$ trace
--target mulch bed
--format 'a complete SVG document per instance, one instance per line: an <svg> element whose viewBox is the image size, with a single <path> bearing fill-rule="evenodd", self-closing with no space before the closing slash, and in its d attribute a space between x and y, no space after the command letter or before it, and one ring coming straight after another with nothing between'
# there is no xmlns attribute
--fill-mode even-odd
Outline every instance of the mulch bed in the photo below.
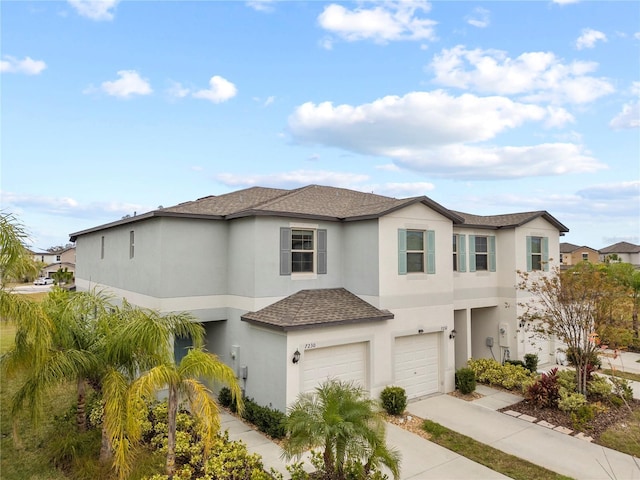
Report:
<svg viewBox="0 0 640 480"><path fill-rule="evenodd" d="M527 400L523 400L520 402L499 410L502 412L510 410L535 417L537 422L543 420L551 424L564 427L576 431L576 427L573 422L570 414L554 408L542 408L538 407ZM597 413L594 419L586 424L581 431L585 434L593 438L594 443L598 443L599 437L609 428L624 421L632 415L626 406L618 407L606 406L606 411ZM634 399L629 404L633 411L640 410L640 400Z"/></svg>

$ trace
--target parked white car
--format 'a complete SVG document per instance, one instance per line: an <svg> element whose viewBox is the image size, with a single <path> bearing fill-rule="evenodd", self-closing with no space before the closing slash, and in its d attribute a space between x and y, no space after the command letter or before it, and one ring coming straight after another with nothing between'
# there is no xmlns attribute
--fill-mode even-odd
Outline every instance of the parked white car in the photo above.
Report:
<svg viewBox="0 0 640 480"><path fill-rule="evenodd" d="M34 282L34 285L47 285L55 283L53 282L55 281L51 278L39 277L41 278L37 278Z"/></svg>

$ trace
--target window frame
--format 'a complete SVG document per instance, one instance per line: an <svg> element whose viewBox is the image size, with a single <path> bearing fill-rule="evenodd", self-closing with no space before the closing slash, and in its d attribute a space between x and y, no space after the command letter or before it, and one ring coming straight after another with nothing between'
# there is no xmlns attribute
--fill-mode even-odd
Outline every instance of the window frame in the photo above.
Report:
<svg viewBox="0 0 640 480"><path fill-rule="evenodd" d="M304 225L292 223L289 227L280 227L280 275L287 276L310 278L316 275L327 274L327 230L319 228L317 225ZM312 271L294 271L293 266L293 261L294 253L304 253L307 252L313 252L312 259ZM313 234L312 238L313 250L305 249L293 248L293 237L294 231L309 231Z"/></svg>
<svg viewBox="0 0 640 480"><path fill-rule="evenodd" d="M405 229L398 229L398 275L417 274L436 274L435 239L435 231L422 228L409 228ZM407 248L408 243L407 236L408 232L423 232L422 250L412 249ZM409 271L408 265L409 263L409 254L415 254L418 253L423 253L422 271Z"/></svg>
<svg viewBox="0 0 640 480"><path fill-rule="evenodd" d="M455 249L453 253L453 271L459 273L466 272L466 235L454 233L452 236L453 238L453 245Z"/></svg>
<svg viewBox="0 0 640 480"><path fill-rule="evenodd" d="M527 269L528 272L538 271L547 272L549 271L549 259L548 250L549 238L541 235L532 235L526 237ZM534 251L534 246L536 246L539 245L539 252ZM539 260L533 261L539 258Z"/></svg>
<svg viewBox="0 0 640 480"><path fill-rule="evenodd" d="M291 229L291 271L292 275L301 274L311 274L316 273L316 247L317 243L316 238L316 230L308 228L295 227ZM302 260L302 257L311 254L311 270L296 270L294 266L298 265L302 267L305 263L309 263L308 260ZM294 237L297 233L301 235L300 242L303 244L301 248L294 248ZM311 248L302 248L308 242L311 242ZM296 260L295 256L299 256L301 260Z"/></svg>
<svg viewBox="0 0 640 480"><path fill-rule="evenodd" d="M135 231L130 229L129 234L129 259L133 259L135 256Z"/></svg>

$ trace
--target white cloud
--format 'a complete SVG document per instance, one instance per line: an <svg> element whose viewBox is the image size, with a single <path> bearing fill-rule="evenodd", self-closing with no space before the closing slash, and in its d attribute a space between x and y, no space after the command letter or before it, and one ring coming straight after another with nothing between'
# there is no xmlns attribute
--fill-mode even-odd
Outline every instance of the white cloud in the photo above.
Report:
<svg viewBox="0 0 640 480"><path fill-rule="evenodd" d="M245 2L247 6L257 11L264 12L270 12L274 11L274 6L275 0L252 0Z"/></svg>
<svg viewBox="0 0 640 480"><path fill-rule="evenodd" d="M633 33L635 34L633 35L635 39L640 40L640 32L635 32L637 33Z"/></svg>
<svg viewBox="0 0 640 480"><path fill-rule="evenodd" d="M5 73L20 73L28 75L37 75L46 69L46 62L39 60L34 60L28 56L21 60L5 54L0 62L0 72Z"/></svg>
<svg viewBox="0 0 640 480"><path fill-rule="evenodd" d="M594 48L597 41L601 41L606 42L607 38L604 33L593 29L588 28L582 30L582 33L576 42L576 47L579 51L585 48Z"/></svg>
<svg viewBox="0 0 640 480"><path fill-rule="evenodd" d="M214 179L227 186L234 187L267 186L282 188L295 188L301 186L312 184L318 184L349 188L355 184L361 183L369 179L368 175L317 170L298 170L296 171L268 174L259 174L253 175L224 173L215 175Z"/></svg>
<svg viewBox="0 0 640 480"><path fill-rule="evenodd" d="M456 178L509 178L565 174L571 172L593 172L605 167L580 146L570 143L550 143L528 146L504 146L466 145L490 141L499 134L521 126L526 122L539 122L551 125L561 125L574 118L561 108L545 108L535 105L514 102L505 97L477 97L468 93L456 98L441 91L409 93L403 97L389 96L360 106L305 103L297 108L289 118L289 131L294 139L300 143L317 144L340 148L360 154L391 158L397 166L443 177Z"/></svg>
<svg viewBox="0 0 640 480"><path fill-rule="evenodd" d="M111 20L115 17L113 12L120 0L68 0L68 3L76 10L79 15L98 21L107 20Z"/></svg>
<svg viewBox="0 0 640 480"><path fill-rule="evenodd" d="M333 4L328 5L318 17L318 21L321 27L342 39L349 41L369 40L383 44L390 41L409 40L435 40L434 26L438 22L419 16L419 12L426 13L431 9L428 2L421 0L411 2L395 1L388 1L376 4L370 8L359 6L350 10L341 5ZM324 44L325 48L330 47L333 43L325 38Z"/></svg>
<svg viewBox="0 0 640 480"><path fill-rule="evenodd" d="M473 14L466 17L467 23L478 28L486 28L490 23L490 11L480 7L474 8Z"/></svg>
<svg viewBox="0 0 640 480"><path fill-rule="evenodd" d="M191 94L195 98L205 99L215 103L222 103L234 97L237 93L237 89L235 85L222 77L216 75L209 80L210 88L206 90L200 90Z"/></svg>
<svg viewBox="0 0 640 480"><path fill-rule="evenodd" d="M554 3L562 5L569 4L577 3L581 0L552 0L553 2Z"/></svg>
<svg viewBox="0 0 640 480"><path fill-rule="evenodd" d="M492 94L509 95L522 95L526 101L545 101L559 104L566 103L586 103L613 92L614 86L605 79L587 75L597 69L598 64L594 62L575 62L568 64L563 63L551 52L526 52L514 59L508 57L506 52L498 50L467 49L461 45L448 49L443 49L440 54L435 55L429 67L435 72L434 82L446 86Z"/></svg>
<svg viewBox="0 0 640 480"><path fill-rule="evenodd" d="M630 89L631 94L636 96L640 96L640 81L634 81L631 86Z"/></svg>
<svg viewBox="0 0 640 480"><path fill-rule="evenodd" d="M190 89L183 86L180 82L170 81L170 87L166 91L169 96L175 98L183 98L189 95Z"/></svg>
<svg viewBox="0 0 640 480"><path fill-rule="evenodd" d="M478 97L470 94L454 97L440 90L430 92L413 92L402 96L386 96L371 103L354 106L346 104L335 106L330 102L316 104L308 102L298 107L289 118L289 130L296 140L303 143L331 145L363 153L395 157L405 150L420 149L463 142L477 142L489 140L504 130L515 128L528 121L548 121L560 125L562 117L569 118L561 109L548 110L536 105L518 103L504 97Z"/></svg>
<svg viewBox="0 0 640 480"><path fill-rule="evenodd" d="M623 105L622 111L619 113L610 121L609 126L614 129L621 129L640 128L640 101L637 102Z"/></svg>
<svg viewBox="0 0 640 480"><path fill-rule="evenodd" d="M428 182L408 182L404 183L398 182L390 182L387 183L364 186L357 190L364 191L369 191L378 194L398 198L405 198L426 195L426 192L433 191L435 188L435 184Z"/></svg>
<svg viewBox="0 0 640 480"><path fill-rule="evenodd" d="M101 84L101 90L111 96L115 96L121 98L128 98L134 95L148 95L153 92L148 81L144 79L134 70L123 70L116 72L120 79L112 81L106 81ZM92 87L88 87L83 93L92 93L95 89Z"/></svg>
<svg viewBox="0 0 640 480"><path fill-rule="evenodd" d="M580 146L568 143L549 143L529 146L509 146L481 147L461 145L445 146L428 150L407 152L403 155L395 158L395 163L404 168L441 177L467 180L482 179L508 179L529 177L562 175L570 173L590 173L606 168Z"/></svg>

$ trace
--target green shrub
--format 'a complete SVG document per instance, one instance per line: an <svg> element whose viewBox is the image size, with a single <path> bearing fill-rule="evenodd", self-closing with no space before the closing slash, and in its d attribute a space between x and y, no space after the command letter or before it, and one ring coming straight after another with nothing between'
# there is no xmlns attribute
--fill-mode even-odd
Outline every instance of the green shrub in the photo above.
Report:
<svg viewBox="0 0 640 480"><path fill-rule="evenodd" d="M471 393L475 391L476 387L476 381L474 372L471 368L465 367L457 370L455 376L456 386L460 391L461 393L466 395Z"/></svg>
<svg viewBox="0 0 640 480"><path fill-rule="evenodd" d="M525 354L524 358L524 362L525 366L530 372L535 373L537 372L537 369L539 361L538 355L534 353L528 353L530 354Z"/></svg>
<svg viewBox="0 0 640 480"><path fill-rule="evenodd" d="M557 402L558 408L565 412L576 412L582 407L587 404L587 400L584 395L573 391L569 391L561 388L559 393L560 397Z"/></svg>
<svg viewBox="0 0 640 480"><path fill-rule="evenodd" d="M226 432L216 437L207 457L204 453L204 445L202 441L200 422L183 409L178 413L177 420L176 445L176 470L173 480L208 479L262 480L269 480L274 477L264 471L261 457L256 454L250 454L243 443L230 441ZM165 401L152 406L149 413L150 425L149 431L144 433L144 438L150 438L148 446L160 454L166 454L167 442L167 430L166 419L167 405ZM167 476L160 474L147 477L147 480L166 480Z"/></svg>
<svg viewBox="0 0 640 480"><path fill-rule="evenodd" d="M571 412L571 417L574 429L580 431L584 431L585 427L595 416L595 412L593 407L588 404L584 404L576 409L576 410Z"/></svg>
<svg viewBox="0 0 640 480"><path fill-rule="evenodd" d="M381 402L384 409L389 415L399 415L403 413L407 404L407 398L405 389L397 386L388 386L383 389L380 395Z"/></svg>
<svg viewBox="0 0 640 480"><path fill-rule="evenodd" d="M521 366L525 368L526 368L526 366L524 362L520 360L505 360L505 362L503 363L516 366Z"/></svg>
<svg viewBox="0 0 640 480"><path fill-rule="evenodd" d="M575 370L559 370L557 374L559 386L569 391L576 391L577 387L577 379Z"/></svg>
<svg viewBox="0 0 640 480"><path fill-rule="evenodd" d="M506 364L502 365L494 359L470 359L467 363L469 368L474 371L476 378L478 382L495 386L499 386L511 390L518 390L523 391L533 380L533 374L525 368L519 365Z"/></svg>
<svg viewBox="0 0 640 480"><path fill-rule="evenodd" d="M285 414L279 410L257 404L252 398L245 398L244 403L245 409L242 417L257 427L262 432L275 439L281 439L287 434L284 426Z"/></svg>
<svg viewBox="0 0 640 480"><path fill-rule="evenodd" d="M598 397L605 398L611 394L613 386L605 377L595 375L591 379L587 384L587 391L589 395L593 395Z"/></svg>
<svg viewBox="0 0 640 480"><path fill-rule="evenodd" d="M571 366L576 366L578 357L579 357L583 349L568 347L566 351L567 360ZM588 365L592 366L594 370L601 368L601 361L596 351L590 351L588 355L587 361Z"/></svg>
<svg viewBox="0 0 640 480"><path fill-rule="evenodd" d="M233 397L231 392L228 387L222 387L218 395L218 401L220 405L226 408L230 408L235 413L235 402L233 402Z"/></svg>
<svg viewBox="0 0 640 480"><path fill-rule="evenodd" d="M619 377L611 376L610 380L612 384L612 393L619 397L625 401L630 401L633 397L633 390L628 381L628 380Z"/></svg>

